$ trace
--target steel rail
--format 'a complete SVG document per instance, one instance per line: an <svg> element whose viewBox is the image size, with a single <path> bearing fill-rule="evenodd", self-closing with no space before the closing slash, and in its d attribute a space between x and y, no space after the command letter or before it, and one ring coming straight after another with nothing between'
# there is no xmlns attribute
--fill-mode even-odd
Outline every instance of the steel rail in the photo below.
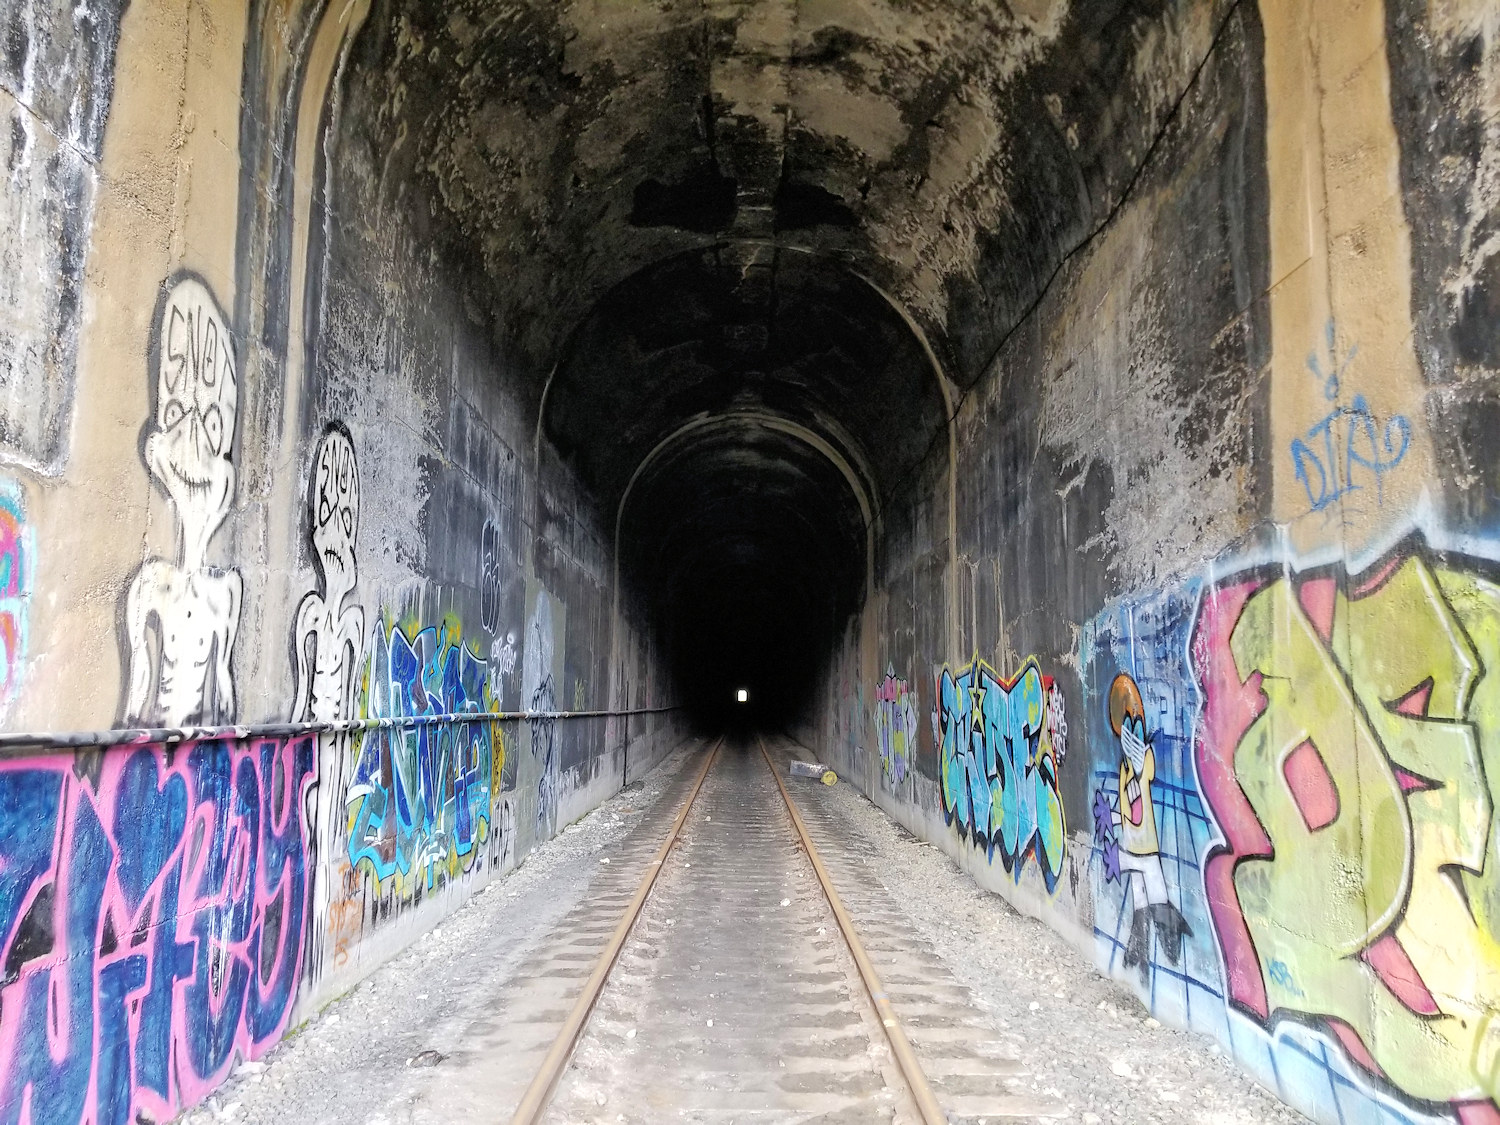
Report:
<svg viewBox="0 0 1500 1125"><path fill-rule="evenodd" d="M887 996L882 983L826 870L797 809L761 739L757 735L757 744L785 802L798 835L854 959L868 994L890 1043L895 1060L906 1081L923 1125L947 1125L948 1118L939 1103Z"/></svg>
<svg viewBox="0 0 1500 1125"><path fill-rule="evenodd" d="M713 746L667 836L654 857L573 1007L518 1106L512 1119L512 1125L530 1125L540 1122L556 1085L565 1070L584 1027L672 848L676 843L682 828L723 743L721 736Z"/></svg>

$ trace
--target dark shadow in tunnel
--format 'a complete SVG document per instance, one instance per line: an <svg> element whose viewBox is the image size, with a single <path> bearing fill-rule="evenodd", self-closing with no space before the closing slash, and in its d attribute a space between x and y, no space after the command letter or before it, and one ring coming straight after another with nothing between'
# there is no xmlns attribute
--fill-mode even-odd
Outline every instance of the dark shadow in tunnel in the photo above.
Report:
<svg viewBox="0 0 1500 1125"><path fill-rule="evenodd" d="M771 428L765 415L731 412L685 432L646 466L630 495L622 523L622 571L649 594L655 622L681 695L704 722L717 725L734 720L772 727L790 720L804 703L843 621L857 608L864 589L867 539L863 514L854 492L835 464L794 432ZM746 704L736 700L741 688L749 694Z"/></svg>
<svg viewBox="0 0 1500 1125"><path fill-rule="evenodd" d="M761 244L722 244L665 259L614 287L575 331L548 390L542 428L556 450L588 484L604 511L617 513L617 556L621 584L643 607L675 681L676 695L706 728L778 729L805 712L850 616L857 612L879 564L883 499L899 493L946 423L942 397L927 351L900 314L871 285L836 262Z"/></svg>

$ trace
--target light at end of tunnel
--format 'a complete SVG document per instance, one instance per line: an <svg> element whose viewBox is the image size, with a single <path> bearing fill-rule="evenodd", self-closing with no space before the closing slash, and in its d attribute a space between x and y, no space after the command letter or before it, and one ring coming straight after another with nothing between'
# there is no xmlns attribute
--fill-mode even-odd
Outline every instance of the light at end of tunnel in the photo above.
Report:
<svg viewBox="0 0 1500 1125"><path fill-rule="evenodd" d="M742 703L746 703L748 700L748 690L744 688L737 689L736 696L737 702Z"/></svg>

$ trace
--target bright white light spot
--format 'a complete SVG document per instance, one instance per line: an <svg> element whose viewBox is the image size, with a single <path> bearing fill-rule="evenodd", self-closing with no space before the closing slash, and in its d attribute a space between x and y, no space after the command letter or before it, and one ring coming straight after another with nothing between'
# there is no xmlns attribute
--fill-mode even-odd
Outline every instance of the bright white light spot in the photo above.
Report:
<svg viewBox="0 0 1500 1125"><path fill-rule="evenodd" d="M737 690L736 696L738 703L746 703L748 700L748 693L747 689L741 688Z"/></svg>

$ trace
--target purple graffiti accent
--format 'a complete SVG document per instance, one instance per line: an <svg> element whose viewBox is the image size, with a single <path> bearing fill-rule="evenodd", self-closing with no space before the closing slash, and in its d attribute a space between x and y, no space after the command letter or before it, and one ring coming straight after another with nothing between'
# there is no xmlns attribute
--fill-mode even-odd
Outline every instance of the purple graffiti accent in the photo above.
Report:
<svg viewBox="0 0 1500 1125"><path fill-rule="evenodd" d="M0 987L0 1123L125 1125L140 1118L162 1120L197 1102L226 1078L236 1059L263 1055L285 1029L299 977L308 891L303 800L312 779L315 740L303 739L144 746L104 755L96 785L74 774L71 757L59 755L0 763L0 919L4 972Z"/></svg>
<svg viewBox="0 0 1500 1125"><path fill-rule="evenodd" d="M1121 880L1120 850L1113 822L1113 809L1108 796L1102 789L1096 789L1092 809L1095 841L1101 846L1102 865L1106 881L1115 882Z"/></svg>
<svg viewBox="0 0 1500 1125"><path fill-rule="evenodd" d="M1097 843L1104 844L1113 839L1113 809L1108 797L1102 790L1096 790L1092 808L1092 814L1094 826L1094 836Z"/></svg>

